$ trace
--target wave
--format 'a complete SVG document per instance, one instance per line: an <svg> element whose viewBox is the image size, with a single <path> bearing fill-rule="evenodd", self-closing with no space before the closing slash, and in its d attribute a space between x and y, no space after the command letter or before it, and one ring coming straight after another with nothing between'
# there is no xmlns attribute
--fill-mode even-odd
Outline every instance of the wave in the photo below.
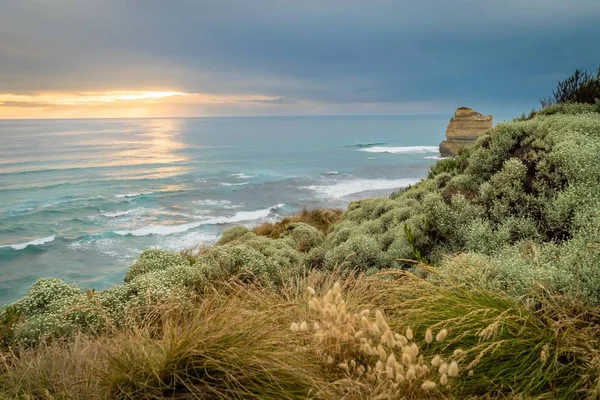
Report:
<svg viewBox="0 0 600 400"><path fill-rule="evenodd" d="M427 156L423 158L425 159L429 159L440 160L445 158L447 157L444 157L436 155L437 156Z"/></svg>
<svg viewBox="0 0 600 400"><path fill-rule="evenodd" d="M175 251L195 248L200 245L205 245L214 244L219 239L219 235L215 233L210 233L199 231L195 231L186 234L180 237L166 237L160 241L157 247Z"/></svg>
<svg viewBox="0 0 600 400"><path fill-rule="evenodd" d="M235 173L237 174L232 174L229 176L241 179L250 179L256 177L255 175L247 175L243 173Z"/></svg>
<svg viewBox="0 0 600 400"><path fill-rule="evenodd" d="M222 225L243 222L247 222L266 218L279 209L285 206L284 204L277 204L275 206L260 210L252 211L241 211L229 217L224 216L216 217L211 217L201 221L178 225L151 225L141 228L133 230L117 231L115 233L122 236L146 236L153 235L164 236L178 233L182 233L200 226L207 225Z"/></svg>
<svg viewBox="0 0 600 400"><path fill-rule="evenodd" d="M132 198L140 196L153 194L155 192L143 192L139 193L134 193L120 194L116 194L115 197L118 198Z"/></svg>
<svg viewBox="0 0 600 400"><path fill-rule="evenodd" d="M329 171L322 174L328 176L332 175L336 175L340 172L336 171Z"/></svg>
<svg viewBox="0 0 600 400"><path fill-rule="evenodd" d="M28 247L29 246L39 246L53 241L57 238L55 237L57 236L54 235L50 236L34 240L29 242L17 244L12 244L0 246L0 248L11 248L14 250L22 250Z"/></svg>
<svg viewBox="0 0 600 400"><path fill-rule="evenodd" d="M372 143L356 144L352 145L344 146L344 148L355 148L359 149L372 147L377 146L383 146L387 144L388 143L382 142L374 142Z"/></svg>
<svg viewBox="0 0 600 400"><path fill-rule="evenodd" d="M120 211L110 212L102 211L101 210L100 215L107 218L116 218L124 216L133 215L138 215L142 214L148 210L145 208L136 208L128 210L124 211Z"/></svg>
<svg viewBox="0 0 600 400"><path fill-rule="evenodd" d="M220 185L225 186L241 186L249 184L250 182L232 183L220 182Z"/></svg>
<svg viewBox="0 0 600 400"><path fill-rule="evenodd" d="M394 154L409 153L428 153L433 152L437 153L439 150L438 146L409 146L393 147L377 146L372 147L361 148L356 151L360 151L374 153L390 153Z"/></svg>
<svg viewBox="0 0 600 400"><path fill-rule="evenodd" d="M229 200L221 200L206 199L202 200L197 200L192 203L194 203L203 206L216 207L228 209L230 209L241 208L245 206L242 204L234 204Z"/></svg>
<svg viewBox="0 0 600 400"><path fill-rule="evenodd" d="M327 198L341 198L353 194L374 190L396 189L406 187L420 181L420 178L409 178L407 179L396 179L392 180L380 179L360 179L349 181L343 181L330 185L319 185L305 186L300 188L316 191L318 195Z"/></svg>

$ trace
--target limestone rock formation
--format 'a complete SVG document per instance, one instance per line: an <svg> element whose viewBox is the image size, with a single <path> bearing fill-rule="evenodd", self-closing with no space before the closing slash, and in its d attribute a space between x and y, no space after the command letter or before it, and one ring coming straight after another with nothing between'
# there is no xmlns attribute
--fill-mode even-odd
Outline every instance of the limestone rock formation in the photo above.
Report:
<svg viewBox="0 0 600 400"><path fill-rule="evenodd" d="M451 118L446 131L446 140L440 143L439 150L442 157L456 156L459 150L472 143L484 132L492 128L492 115L486 116L467 107L460 107L455 111L455 115Z"/></svg>

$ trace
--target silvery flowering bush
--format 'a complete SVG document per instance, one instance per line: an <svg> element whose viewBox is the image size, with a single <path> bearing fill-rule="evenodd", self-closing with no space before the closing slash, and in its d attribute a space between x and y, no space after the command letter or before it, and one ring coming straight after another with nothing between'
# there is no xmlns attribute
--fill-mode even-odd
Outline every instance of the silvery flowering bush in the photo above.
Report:
<svg viewBox="0 0 600 400"><path fill-rule="evenodd" d="M293 223L288 226L288 231L281 236L284 238L289 238L293 243L295 249L302 252L307 252L319 245L323 242L325 235L319 230L305 223Z"/></svg>
<svg viewBox="0 0 600 400"><path fill-rule="evenodd" d="M182 266L189 265L189 261L179 253L160 249L148 249L141 253L134 263L130 267L125 276L125 282L129 282L137 276L153 271L164 270L174 266Z"/></svg>

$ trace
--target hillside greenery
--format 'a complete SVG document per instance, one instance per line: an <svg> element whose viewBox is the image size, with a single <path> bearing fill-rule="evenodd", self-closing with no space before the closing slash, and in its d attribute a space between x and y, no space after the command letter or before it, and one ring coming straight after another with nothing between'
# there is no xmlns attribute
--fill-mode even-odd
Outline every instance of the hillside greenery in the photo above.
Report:
<svg viewBox="0 0 600 400"><path fill-rule="evenodd" d="M386 198L371 198L351 203L343 213L333 210L314 210L251 229L236 227L226 230L216 245L182 253L153 249L145 250L128 270L123 283L103 291L83 290L52 277L34 283L25 297L0 310L0 398L74 398L257 398L397 399L446 398L541 398L564 399L600 398L600 104L552 104L529 118L498 124L456 157L437 161L423 180Z"/></svg>

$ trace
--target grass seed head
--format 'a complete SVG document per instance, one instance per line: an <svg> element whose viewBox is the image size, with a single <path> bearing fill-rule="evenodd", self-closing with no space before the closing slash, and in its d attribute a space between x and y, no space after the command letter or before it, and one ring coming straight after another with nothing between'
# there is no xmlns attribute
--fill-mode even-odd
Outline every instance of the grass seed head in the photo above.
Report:
<svg viewBox="0 0 600 400"><path fill-rule="evenodd" d="M298 332L299 330L299 326L296 322L292 323L290 328L292 332Z"/></svg>
<svg viewBox="0 0 600 400"><path fill-rule="evenodd" d="M436 383L432 381L428 380L427 380L422 383L421 388L426 391L428 391L432 390L436 387Z"/></svg>
<svg viewBox="0 0 600 400"><path fill-rule="evenodd" d="M447 385L448 381L448 377L446 373L442 374L442 375L440 379L440 384L443 386Z"/></svg>
<svg viewBox="0 0 600 400"><path fill-rule="evenodd" d="M428 344L432 343L433 337L431 329L427 329L425 335L425 342Z"/></svg>
<svg viewBox="0 0 600 400"><path fill-rule="evenodd" d="M395 338L401 345L402 346L406 346L408 342L408 340L404 335L396 334L395 333Z"/></svg>
<svg viewBox="0 0 600 400"><path fill-rule="evenodd" d="M394 367L395 367L397 363L394 353L390 353L387 360L387 366Z"/></svg>
<svg viewBox="0 0 600 400"><path fill-rule="evenodd" d="M406 380L408 380L410 382L415 380L416 378L416 373L415 368L412 364L408 369L406 373Z"/></svg>
<svg viewBox="0 0 600 400"><path fill-rule="evenodd" d="M448 368L448 375L451 377L457 377L459 373L459 370L458 365L456 361L452 361L449 367Z"/></svg>
<svg viewBox="0 0 600 400"><path fill-rule="evenodd" d="M463 356L465 354L464 350L460 349L456 349L453 354L453 355L455 358L459 358Z"/></svg>
<svg viewBox="0 0 600 400"><path fill-rule="evenodd" d="M440 330L436 336L436 341L440 342L444 340L447 336L448 333L446 329L445 328L441 330Z"/></svg>
<svg viewBox="0 0 600 400"><path fill-rule="evenodd" d="M408 340L412 340L413 338L413 332L411 328L409 328L411 327L407 328L406 333L406 337Z"/></svg>
<svg viewBox="0 0 600 400"><path fill-rule="evenodd" d="M439 374L442 375L447 373L448 371L448 364L444 362L444 363L441 364L438 370Z"/></svg>
<svg viewBox="0 0 600 400"><path fill-rule="evenodd" d="M336 296L340 294L341 294L341 286L339 281L337 281L334 283L333 290L333 295Z"/></svg>

